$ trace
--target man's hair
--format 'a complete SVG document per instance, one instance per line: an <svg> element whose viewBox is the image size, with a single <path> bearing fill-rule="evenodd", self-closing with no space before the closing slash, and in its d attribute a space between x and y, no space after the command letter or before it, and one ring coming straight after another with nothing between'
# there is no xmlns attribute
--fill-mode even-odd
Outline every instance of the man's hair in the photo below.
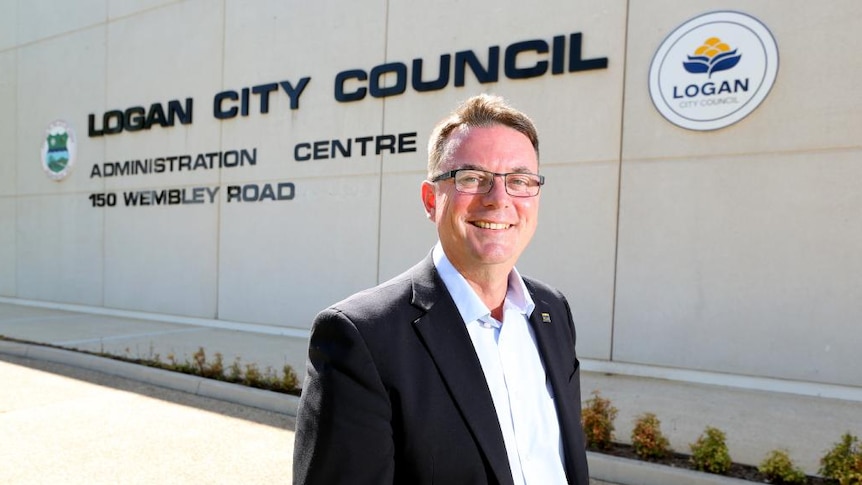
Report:
<svg viewBox="0 0 862 485"><path fill-rule="evenodd" d="M528 116L508 105L502 97L486 94L481 94L468 99L449 115L436 125L429 139L428 148L428 178L435 176L440 165L448 157L449 139L450 135L457 130L462 130L474 127L488 127L496 125L502 125L513 129L525 135L530 141L535 151L538 161L539 151L539 144L537 131L533 122Z"/></svg>

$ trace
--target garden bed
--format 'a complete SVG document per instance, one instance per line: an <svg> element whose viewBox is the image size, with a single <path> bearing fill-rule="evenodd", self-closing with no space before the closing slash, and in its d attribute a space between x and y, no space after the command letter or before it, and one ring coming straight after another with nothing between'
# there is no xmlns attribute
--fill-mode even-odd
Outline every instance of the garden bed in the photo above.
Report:
<svg viewBox="0 0 862 485"><path fill-rule="evenodd" d="M619 443L613 443L609 449L604 450L588 449L592 452L631 460L693 471L698 471L691 461L691 456L680 453L670 453L666 458L646 460L638 456L631 445ZM728 472L723 476L758 483L769 483L766 478L755 466L733 463ZM836 483L817 476L808 476L805 483L809 485L827 485Z"/></svg>

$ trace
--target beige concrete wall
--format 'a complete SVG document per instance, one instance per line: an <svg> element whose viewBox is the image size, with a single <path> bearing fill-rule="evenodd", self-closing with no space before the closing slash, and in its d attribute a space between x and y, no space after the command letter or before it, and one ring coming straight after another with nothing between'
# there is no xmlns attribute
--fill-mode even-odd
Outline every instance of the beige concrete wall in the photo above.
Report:
<svg viewBox="0 0 862 485"><path fill-rule="evenodd" d="M800 1L676 1L432 2L365 0L352 2L79 0L68 2L0 1L0 296L306 329L319 308L398 273L426 255L435 241L433 225L425 219L417 190L425 174L425 143L434 123L466 96L485 91L501 94L536 119L542 138L541 168L546 176L538 234L519 264L521 270L559 287L568 297L578 323L580 356L613 361L860 386L862 379L853 368L862 298L860 133L862 96L854 86L862 61L852 55L862 14L858 1L840 0L823 5ZM693 16L716 10L739 10L760 19L775 35L781 59L777 81L761 107L735 125L711 132L687 131L666 121L653 106L648 89L649 63L665 36ZM607 69L512 80L481 84L468 72L465 86L420 93L410 88L402 95L343 103L334 100L334 77L341 71L423 59L430 77L443 55L471 49L484 58L489 47L582 32L584 58L608 57ZM255 148L256 166L104 178L89 176L93 166L110 161ZM87 136L87 116L186 98L194 101L192 124L95 137ZM415 132L416 152L296 162L293 151L298 143ZM253 95L249 115L220 120L212 114L215 93L311 77L296 110L282 90L271 94L268 113L261 113ZM152 207L92 208L91 193L219 187L214 203ZM63 182L49 181L39 164L39 151L48 123L59 118L73 124L79 151L74 172ZM294 183L295 197L288 201L226 202L228 185Z"/></svg>
<svg viewBox="0 0 862 485"><path fill-rule="evenodd" d="M0 294L13 295L17 294L16 227L17 188L16 182L17 134L16 124L17 112L17 74L16 51L12 49L0 51L0 104L3 108L0 112L0 219L3 228L0 233ZM9 36L9 31L15 32L5 16L2 21L0 44L9 48L14 46L14 34Z"/></svg>
<svg viewBox="0 0 862 485"><path fill-rule="evenodd" d="M862 379L852 363L858 359L859 319L862 314L862 261L858 248L862 239L862 151L858 134L862 128L862 95L850 79L862 69L860 59L845 54L862 22L862 6L853 1L816 5L802 1L776 3L723 2L722 9L743 10L765 22L778 42L781 60L778 77L770 95L753 114L733 126L707 133L687 131L665 122L652 106L639 73L646 73L656 46L676 25L716 5L705 2L666 2L666 9L647 2L632 2L630 12L620 198L619 247L613 358L621 361L860 386Z"/></svg>

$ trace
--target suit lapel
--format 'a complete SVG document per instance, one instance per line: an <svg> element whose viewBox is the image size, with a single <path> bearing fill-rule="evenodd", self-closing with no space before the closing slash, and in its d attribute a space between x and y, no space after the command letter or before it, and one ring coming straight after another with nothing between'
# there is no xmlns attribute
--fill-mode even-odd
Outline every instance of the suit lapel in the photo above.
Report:
<svg viewBox="0 0 862 485"><path fill-rule="evenodd" d="M426 312L412 323L424 343L443 378L456 405L461 411L467 424L495 474L498 482L502 484L513 484L507 454L492 398L482 370L465 325L451 297L436 273L430 255L413 271L413 304Z"/></svg>
<svg viewBox="0 0 862 485"><path fill-rule="evenodd" d="M567 315L554 313L551 309L560 307L539 299L532 286L527 284L536 305L529 321L533 328L539 352L543 362L547 376L554 390L557 413L564 447L567 451L564 456L566 461L565 465L568 472L569 480L573 478L577 466L573 459L574 453L569 451L577 444L571 442L571 438L578 432L578 415L572 406L580 406L580 403L570 403L561 398L568 386L571 374L575 369L574 364L575 357L564 343L571 341L571 335L566 327L569 323Z"/></svg>

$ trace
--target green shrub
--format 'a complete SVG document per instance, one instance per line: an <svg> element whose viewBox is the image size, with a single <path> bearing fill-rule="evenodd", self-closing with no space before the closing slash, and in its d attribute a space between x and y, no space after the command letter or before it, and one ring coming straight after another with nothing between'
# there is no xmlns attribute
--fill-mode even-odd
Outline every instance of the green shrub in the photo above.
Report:
<svg viewBox="0 0 862 485"><path fill-rule="evenodd" d="M836 443L833 447L820 461L821 466L818 472L827 479L837 480L840 485L862 484L862 448L857 437L848 432L843 435L840 442Z"/></svg>
<svg viewBox="0 0 862 485"><path fill-rule="evenodd" d="M195 374L202 377L220 380L224 380L224 376L223 355L220 353L215 353L215 360L212 362L208 362L204 347L200 347L193 355L195 370Z"/></svg>
<svg viewBox="0 0 862 485"><path fill-rule="evenodd" d="M636 418L635 425L631 434L631 440L635 453L642 458L647 459L660 459L666 457L670 451L668 439L662 433L660 427L660 420L652 413L645 413Z"/></svg>
<svg viewBox="0 0 862 485"><path fill-rule="evenodd" d="M242 383L248 386L253 387L259 387L260 383L264 381L263 374L255 363L250 363L245 365L245 371Z"/></svg>
<svg viewBox="0 0 862 485"><path fill-rule="evenodd" d="M229 368L228 380L231 382L241 382L243 373L242 368L240 363L241 359L237 356L234 361Z"/></svg>
<svg viewBox="0 0 862 485"><path fill-rule="evenodd" d="M773 450L761 463L757 470L771 483L784 484L802 484L806 483L807 479L805 472L799 467L795 467L789 455L787 450Z"/></svg>
<svg viewBox="0 0 862 485"><path fill-rule="evenodd" d="M691 461L698 470L704 471L716 474L726 474L729 470L732 463L725 440L725 434L717 428L707 426L696 442L690 445L692 453Z"/></svg>
<svg viewBox="0 0 862 485"><path fill-rule="evenodd" d="M299 379L291 365L285 364L283 367L283 371L281 384L283 388L287 391L294 390L298 389L300 385Z"/></svg>
<svg viewBox="0 0 862 485"><path fill-rule="evenodd" d="M611 403L609 399L602 398L598 390L592 392L593 397L587 400L587 406L582 411L582 419L584 430L586 436L587 446L594 449L606 450L610 448L613 439L614 421L617 415L618 411Z"/></svg>

